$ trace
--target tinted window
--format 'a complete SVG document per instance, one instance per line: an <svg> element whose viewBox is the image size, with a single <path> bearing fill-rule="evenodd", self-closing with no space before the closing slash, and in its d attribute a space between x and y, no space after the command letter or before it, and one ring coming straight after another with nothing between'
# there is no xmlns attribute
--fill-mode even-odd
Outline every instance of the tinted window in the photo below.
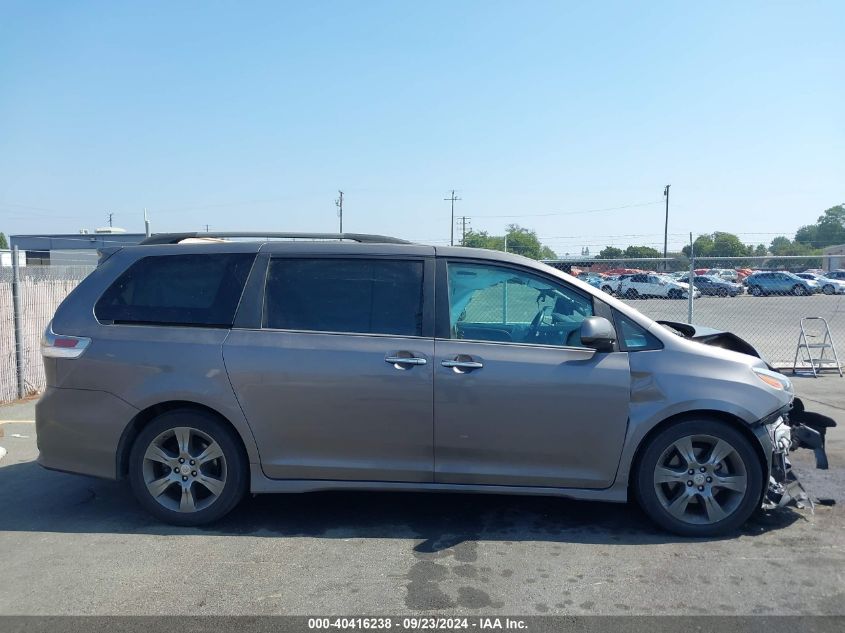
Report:
<svg viewBox="0 0 845 633"><path fill-rule="evenodd" d="M230 327L255 254L219 254L196 254L157 256L142 258L129 267L108 289L95 305L95 315L101 321L120 323Z"/></svg>
<svg viewBox="0 0 845 633"><path fill-rule="evenodd" d="M509 268L487 265L450 262L448 266L450 326L451 338L471 340L569 346L581 346L580 325L585 318L593 315L592 299L562 284L551 283L543 278Z"/></svg>
<svg viewBox="0 0 845 633"><path fill-rule="evenodd" d="M264 327L276 329L413 336L422 336L423 304L423 261L392 261L357 259L296 259L280 258L271 260L266 289Z"/></svg>

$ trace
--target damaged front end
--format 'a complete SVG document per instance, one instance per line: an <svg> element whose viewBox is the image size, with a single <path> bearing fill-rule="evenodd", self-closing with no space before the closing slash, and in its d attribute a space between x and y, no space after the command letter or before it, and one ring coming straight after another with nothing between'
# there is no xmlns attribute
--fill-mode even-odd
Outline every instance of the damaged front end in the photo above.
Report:
<svg viewBox="0 0 845 633"><path fill-rule="evenodd" d="M774 415L774 420L763 425L769 437L772 447L769 482L763 500L763 508L768 509L783 507L793 501L797 507L802 508L808 504L813 510L813 503L806 490L796 476L789 460L789 452L799 446L789 419L789 412L785 410Z"/></svg>
<svg viewBox="0 0 845 633"><path fill-rule="evenodd" d="M831 418L818 413L807 411L802 400L796 397L790 405L772 414L760 422L771 444L772 461L770 465L769 485L763 500L763 507L768 509L785 506L792 502L800 508L807 506L814 507L813 501L793 471L789 458L789 452L801 448L805 448L814 451L817 469L828 470L828 460L825 449L826 430L836 426L836 422ZM658 321L682 336L706 344L753 356L767 362L751 344L732 333L679 322ZM767 363L769 370L776 370Z"/></svg>

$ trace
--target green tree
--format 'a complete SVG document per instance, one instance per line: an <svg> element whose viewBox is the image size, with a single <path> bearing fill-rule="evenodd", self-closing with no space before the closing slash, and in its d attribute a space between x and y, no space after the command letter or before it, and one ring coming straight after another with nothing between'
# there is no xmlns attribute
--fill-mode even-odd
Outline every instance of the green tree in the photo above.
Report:
<svg viewBox="0 0 845 633"><path fill-rule="evenodd" d="M624 250L611 246L607 246L599 252L598 257L601 259L618 259L622 258L624 254Z"/></svg>
<svg viewBox="0 0 845 633"><path fill-rule="evenodd" d="M711 234L700 235L693 243L695 258L718 257L733 257L738 258L747 256L753 252L753 247L743 244L739 237L734 234L720 231L717 231ZM689 257L690 253L690 247L686 245L683 249L683 253Z"/></svg>
<svg viewBox="0 0 845 633"><path fill-rule="evenodd" d="M776 257L766 261L766 267L785 269L795 271L800 271L809 268L819 267L821 260L820 256L821 250L804 243L797 241L793 241L784 236L779 236L773 239L769 249L772 255L777 256L784 257L782 260ZM795 257L808 255L807 259L786 259L785 257Z"/></svg>
<svg viewBox="0 0 845 633"><path fill-rule="evenodd" d="M814 248L824 248L832 245L845 243L845 204L840 204L825 210L814 225L803 226L796 232L795 241Z"/></svg>
<svg viewBox="0 0 845 633"><path fill-rule="evenodd" d="M627 247L624 252L624 257L629 258L656 258L662 256L660 252L653 248L645 246L632 246Z"/></svg>
<svg viewBox="0 0 845 633"><path fill-rule="evenodd" d="M699 235L696 239L693 244L694 253L696 257L701 257L712 256L713 244L713 240L712 235ZM688 245L683 247L682 251L688 258L690 255L690 246Z"/></svg>
<svg viewBox="0 0 845 633"><path fill-rule="evenodd" d="M498 237L489 235L487 231L473 231L471 230L467 232L463 241L463 245L467 247L478 248L482 248L496 250L504 250L504 239Z"/></svg>
<svg viewBox="0 0 845 633"><path fill-rule="evenodd" d="M507 251L535 259L558 259L557 254L550 248L541 244L535 231L512 224L507 227L506 237L491 235L486 231L470 231L466 234L463 245L469 247L497 250L504 250L507 245Z"/></svg>
<svg viewBox="0 0 845 633"><path fill-rule="evenodd" d="M551 260L558 259L557 253L547 246L543 245L540 251L540 259L545 260Z"/></svg>
<svg viewBox="0 0 845 633"><path fill-rule="evenodd" d="M787 236L778 236L772 240L769 250L774 255L788 255L793 245L792 241Z"/></svg>
<svg viewBox="0 0 845 633"><path fill-rule="evenodd" d="M713 235L713 248L711 254L714 257L738 257L747 256L750 250L736 235L724 232L715 232Z"/></svg>
<svg viewBox="0 0 845 633"><path fill-rule="evenodd" d="M755 247L754 251L754 255L757 256L761 256L759 257L765 256L768 254L768 250L764 244L759 244Z"/></svg>
<svg viewBox="0 0 845 633"><path fill-rule="evenodd" d="M9 247L7 239L4 233L0 231L0 250L5 250L9 249Z"/></svg>

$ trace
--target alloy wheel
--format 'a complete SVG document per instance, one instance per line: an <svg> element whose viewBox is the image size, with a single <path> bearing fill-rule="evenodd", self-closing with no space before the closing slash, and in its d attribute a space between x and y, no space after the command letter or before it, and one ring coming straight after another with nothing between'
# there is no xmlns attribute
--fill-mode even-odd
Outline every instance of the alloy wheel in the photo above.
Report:
<svg viewBox="0 0 845 633"><path fill-rule="evenodd" d="M748 485L746 467L735 447L725 440L709 435L690 435L677 439L663 451L654 469L653 483L658 501L671 516L682 522L695 525L710 525L726 519L738 509L746 495Z"/></svg>
<svg viewBox="0 0 845 633"><path fill-rule="evenodd" d="M210 435L193 427L174 427L159 434L148 446L143 457L143 478L150 496L160 505L170 510L185 513L197 512L208 507L218 499L225 488L227 477L227 462L222 448Z"/></svg>

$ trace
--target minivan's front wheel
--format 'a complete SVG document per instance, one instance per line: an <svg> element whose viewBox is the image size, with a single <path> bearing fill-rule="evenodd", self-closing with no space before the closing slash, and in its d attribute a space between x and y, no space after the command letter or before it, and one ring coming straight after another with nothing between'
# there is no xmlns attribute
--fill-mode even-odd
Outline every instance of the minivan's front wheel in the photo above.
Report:
<svg viewBox="0 0 845 633"><path fill-rule="evenodd" d="M646 447L635 474L635 492L642 508L658 525L672 532L685 536L712 536L736 530L749 518L759 504L763 483L763 470L752 445L744 435L724 421L703 419L686 421L670 426L652 439Z"/></svg>
<svg viewBox="0 0 845 633"><path fill-rule="evenodd" d="M245 494L247 483L246 461L234 432L225 424L210 414L190 409L181 409L167 412L157 417L142 430L132 446L129 462L129 478L132 489L140 504L149 512L161 520L178 525L199 525L217 520L233 509Z"/></svg>

